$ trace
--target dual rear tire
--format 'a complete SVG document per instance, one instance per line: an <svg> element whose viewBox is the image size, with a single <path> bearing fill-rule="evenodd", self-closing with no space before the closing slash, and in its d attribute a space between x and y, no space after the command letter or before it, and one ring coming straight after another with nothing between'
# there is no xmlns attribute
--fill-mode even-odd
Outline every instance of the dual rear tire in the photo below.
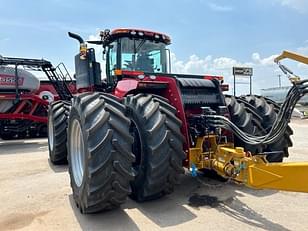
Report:
<svg viewBox="0 0 308 231"><path fill-rule="evenodd" d="M227 95L225 98L231 117L232 122L238 126L241 130L247 133L257 136L265 135L269 132L276 120L280 107L274 102L269 99L260 96L252 95L237 97ZM245 143L236 137L235 138L234 142L236 146L240 146L254 154L258 153L267 152L271 152L274 154L271 154L266 157L269 162L282 162L284 157L289 157L288 148L292 146L292 142L290 137L293 133L292 129L288 126L283 136L277 141L273 143L265 145L252 145Z"/></svg>
<svg viewBox="0 0 308 231"><path fill-rule="evenodd" d="M68 122L68 151L69 171L74 198L77 205L83 213L94 213L119 207L126 199L128 195L139 201L154 199L171 192L178 179L178 175L183 172L182 161L184 154L182 149L183 139L180 130L181 123L175 116L176 110L162 98L142 94L127 97L124 103L119 102L117 98L108 94L96 93L84 93L74 98Z"/></svg>

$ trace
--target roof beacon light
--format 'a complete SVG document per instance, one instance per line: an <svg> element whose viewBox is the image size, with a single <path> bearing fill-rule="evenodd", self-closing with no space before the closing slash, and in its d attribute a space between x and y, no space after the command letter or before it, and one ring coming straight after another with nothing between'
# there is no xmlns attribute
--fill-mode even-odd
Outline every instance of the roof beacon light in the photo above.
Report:
<svg viewBox="0 0 308 231"><path fill-rule="evenodd" d="M137 76L139 80L140 79L141 80L145 78L145 76L141 74Z"/></svg>
<svg viewBox="0 0 308 231"><path fill-rule="evenodd" d="M155 75L151 75L148 77L152 80L155 80L156 78L156 76Z"/></svg>

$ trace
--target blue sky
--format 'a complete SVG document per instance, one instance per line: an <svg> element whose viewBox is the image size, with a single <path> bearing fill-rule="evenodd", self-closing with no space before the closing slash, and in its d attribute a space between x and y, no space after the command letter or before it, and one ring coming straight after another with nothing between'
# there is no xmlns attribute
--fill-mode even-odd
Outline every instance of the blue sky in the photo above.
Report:
<svg viewBox="0 0 308 231"><path fill-rule="evenodd" d="M73 69L73 56L78 50L77 43L67 37L67 31L78 32L86 38L97 33L101 29L107 28L128 27L146 28L167 33L172 37L173 71L200 74L220 74L225 76L227 81L231 81L231 65L244 65L253 66L255 70L254 81L254 87L256 91L260 88L271 87L277 84L277 69L272 63L273 57L285 49L296 51L308 55L308 31L306 25L308 21L308 1L302 0L257 0L253 1L235 0L221 0L217 1L195 0L164 1L160 0L152 1L133 0L129 1L87 1L83 0L67 1L60 0L38 1L18 1L14 0L6 1L0 0L0 54L7 56L15 56L39 58L43 57L50 60L55 64L63 62L71 69ZM291 65L299 73L308 74L307 67L300 65ZM240 86L244 93L247 86ZM288 81L283 78L283 84L287 85Z"/></svg>

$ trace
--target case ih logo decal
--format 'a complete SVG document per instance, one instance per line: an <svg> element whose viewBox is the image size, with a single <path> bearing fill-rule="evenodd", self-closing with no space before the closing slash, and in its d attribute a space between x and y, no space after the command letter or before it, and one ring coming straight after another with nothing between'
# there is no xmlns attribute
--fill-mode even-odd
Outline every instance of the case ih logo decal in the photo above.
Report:
<svg viewBox="0 0 308 231"><path fill-rule="evenodd" d="M0 85L3 86L15 86L15 76L7 75L0 75ZM18 77L18 85L21 86L22 86L24 81L24 77Z"/></svg>

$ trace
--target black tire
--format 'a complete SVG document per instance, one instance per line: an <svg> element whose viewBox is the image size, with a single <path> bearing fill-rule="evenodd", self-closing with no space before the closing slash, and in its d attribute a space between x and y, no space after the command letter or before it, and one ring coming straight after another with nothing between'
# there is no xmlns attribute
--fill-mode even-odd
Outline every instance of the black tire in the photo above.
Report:
<svg viewBox="0 0 308 231"><path fill-rule="evenodd" d="M51 162L55 165L66 164L67 162L67 145L66 147L67 139L67 124L70 108L70 103L65 101L56 101L51 104L48 111L48 137L49 157Z"/></svg>
<svg viewBox="0 0 308 231"><path fill-rule="evenodd" d="M35 129L30 131L29 137L32 138L43 138L48 137L48 130L47 126L48 122L47 124L43 123L42 124L38 124Z"/></svg>
<svg viewBox="0 0 308 231"><path fill-rule="evenodd" d="M237 97L231 96L225 96L226 103L228 107L231 117L232 122L236 124L240 128L247 133L259 136L267 134L272 126L276 118L277 114L279 110L279 106L273 102L262 97L256 96ZM245 143L236 137L234 139L235 146L239 146L244 147L244 149L253 153L269 152L276 151L282 151L282 154L272 154L267 156L267 160L270 162L282 162L283 158L288 156L288 147L292 146L290 135L293 133L291 128L289 126L283 138L279 140L275 143L267 145L252 145Z"/></svg>
<svg viewBox="0 0 308 231"><path fill-rule="evenodd" d="M128 109L128 114L132 121L130 131L134 138L133 152L136 157L136 161L133 165L137 175L135 179L132 183L132 192L131 196L134 200L141 201L156 199L173 191L174 185L178 183L179 175L185 172L181 164L185 156L183 149L183 145L184 139L181 133L181 122L176 116L176 109L168 103L166 99L158 96L154 96L150 94L139 94L126 96L125 103Z"/></svg>
<svg viewBox="0 0 308 231"><path fill-rule="evenodd" d="M231 121L243 131L250 134L258 136L259 135L263 135L265 132L261 124L261 119L254 111L249 108L246 107L244 103L239 101L236 97L227 95L225 97L225 101L229 111L231 117ZM247 151L249 151L254 154L262 152L264 148L264 146L260 145L254 145L248 144L239 139L235 136L234 137L234 142L235 146L242 147Z"/></svg>
<svg viewBox="0 0 308 231"><path fill-rule="evenodd" d="M261 123L267 134L272 127L277 117L280 107L273 101L264 97L253 95L249 95L241 97L243 99L248 103L253 106L260 117L262 118ZM267 156L267 160L271 162L282 162L283 158L289 156L288 148L293 145L290 137L293 133L292 129L288 126L285 133L283 137L282 137L274 143L270 144L266 146L265 151L269 152L274 151L282 151L284 154L274 154Z"/></svg>
<svg viewBox="0 0 308 231"><path fill-rule="evenodd" d="M15 132L5 131L7 132L2 132L1 137L4 140L16 140L25 139L26 137L26 133L24 132Z"/></svg>
<svg viewBox="0 0 308 231"><path fill-rule="evenodd" d="M124 115L125 111L125 107L112 96L98 93L85 93L74 97L71 110L69 117L68 134L68 151L69 171L74 200L82 213L94 213L105 210L109 210L119 206L126 201L127 196L131 193L130 181L134 179L134 171L132 167L132 162L136 159L131 151L133 138L129 133L130 120ZM78 139L83 141L79 148L75 146L76 136ZM74 131L76 126L80 126L80 137ZM80 172L78 172L78 163L83 163L81 168ZM77 155L80 149L81 153L79 160Z"/></svg>
<svg viewBox="0 0 308 231"><path fill-rule="evenodd" d="M10 132L5 132L4 134L4 131L1 135L1 139L6 140L11 140L16 139L16 138L15 134L14 134Z"/></svg>

